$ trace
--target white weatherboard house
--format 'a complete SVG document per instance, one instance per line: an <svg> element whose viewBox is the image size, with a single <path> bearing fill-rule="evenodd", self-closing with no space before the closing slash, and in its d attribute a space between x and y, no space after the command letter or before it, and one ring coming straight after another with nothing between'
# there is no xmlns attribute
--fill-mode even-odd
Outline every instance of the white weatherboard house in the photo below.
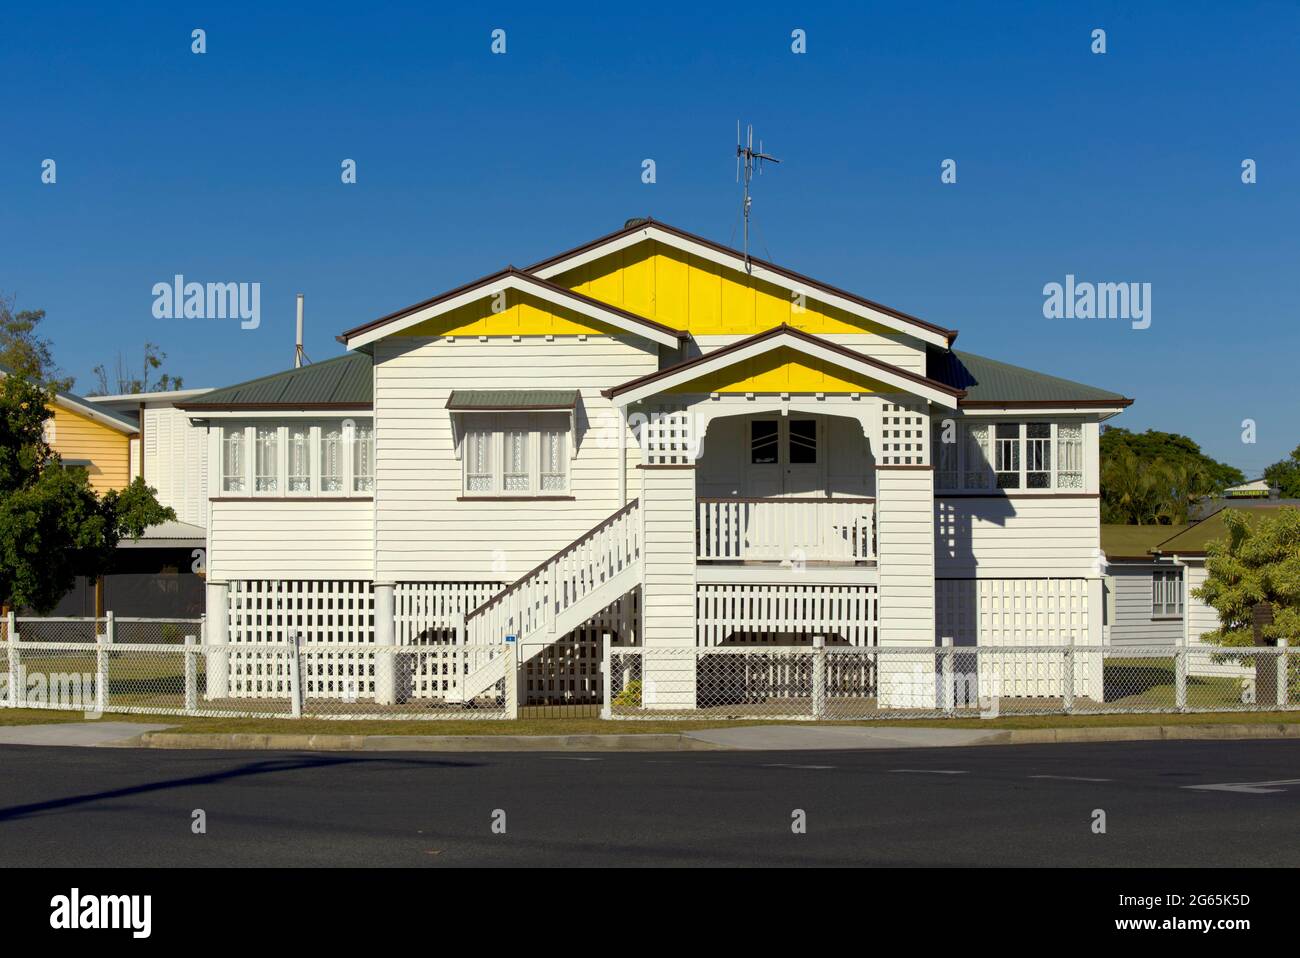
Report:
<svg viewBox="0 0 1300 958"><path fill-rule="evenodd" d="M178 405L207 433L208 642L357 641L384 645L489 644L518 636L521 701L584 701L599 693L600 635L650 650L751 644L889 646L1102 644L1103 570L1099 557L1098 425L1132 403L1120 395L952 349L957 333L779 267L653 220L637 220L613 233L524 269L509 268L342 333L347 355L192 398ZM448 680L433 668L398 677L366 668L363 693L388 702L445 694ZM658 699L646 707L681 707L693 701L692 675L677 675ZM316 676L318 694L329 694L330 676Z"/></svg>

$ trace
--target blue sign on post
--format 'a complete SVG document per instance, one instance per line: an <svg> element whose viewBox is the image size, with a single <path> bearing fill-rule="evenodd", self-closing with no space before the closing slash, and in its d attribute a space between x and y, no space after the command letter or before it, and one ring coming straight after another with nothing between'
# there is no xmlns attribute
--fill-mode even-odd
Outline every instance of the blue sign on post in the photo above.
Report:
<svg viewBox="0 0 1300 958"><path fill-rule="evenodd" d="M505 642L510 643L514 643L518 640L516 635L507 635L505 638Z"/></svg>

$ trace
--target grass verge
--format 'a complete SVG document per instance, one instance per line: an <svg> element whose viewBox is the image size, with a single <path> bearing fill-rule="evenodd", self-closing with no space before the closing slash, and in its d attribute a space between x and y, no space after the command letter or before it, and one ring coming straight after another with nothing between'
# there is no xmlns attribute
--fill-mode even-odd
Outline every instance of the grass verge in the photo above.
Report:
<svg viewBox="0 0 1300 958"><path fill-rule="evenodd" d="M432 735L436 736L513 735L673 734L702 729L788 724L851 727L914 727L980 729L1017 729L1240 724L1300 724L1300 712L1220 712L1187 714L1052 715L1008 716L986 720L973 718L804 723L762 721L689 720L607 721L591 718L551 718L508 721L468 721L448 720L426 721L350 721L154 716L135 714L105 714L102 720L169 725L169 731L184 733L338 735ZM0 725L28 725L86 721L83 713L30 709L0 709Z"/></svg>

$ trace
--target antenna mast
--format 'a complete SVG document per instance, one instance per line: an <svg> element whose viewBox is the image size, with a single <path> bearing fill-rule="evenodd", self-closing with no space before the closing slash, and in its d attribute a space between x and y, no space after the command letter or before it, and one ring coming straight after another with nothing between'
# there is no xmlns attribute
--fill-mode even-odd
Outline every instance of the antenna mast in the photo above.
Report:
<svg viewBox="0 0 1300 958"><path fill-rule="evenodd" d="M764 152L761 139L757 152L753 147L753 134L752 123L747 126L747 142L742 146L740 131L740 121L737 120L737 139L736 156L737 160L736 179L740 183L742 161L743 159L744 187L743 212L744 220L744 261L746 272L752 272L749 253L749 234L752 199L750 192L750 185L755 169L761 177L764 160L780 164L780 160Z"/></svg>

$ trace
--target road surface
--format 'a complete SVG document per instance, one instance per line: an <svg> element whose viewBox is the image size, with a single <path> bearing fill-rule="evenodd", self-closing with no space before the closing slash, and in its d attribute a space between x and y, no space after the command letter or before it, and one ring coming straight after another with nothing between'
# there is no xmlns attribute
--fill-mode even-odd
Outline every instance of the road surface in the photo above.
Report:
<svg viewBox="0 0 1300 958"><path fill-rule="evenodd" d="M216 866L749 865L1300 866L1300 741L1229 741L1084 744L817 752L539 753L491 754L242 752L16 746L0 746L0 866ZM206 833L193 833L196 810L202 810ZM792 829L802 811L807 832Z"/></svg>

